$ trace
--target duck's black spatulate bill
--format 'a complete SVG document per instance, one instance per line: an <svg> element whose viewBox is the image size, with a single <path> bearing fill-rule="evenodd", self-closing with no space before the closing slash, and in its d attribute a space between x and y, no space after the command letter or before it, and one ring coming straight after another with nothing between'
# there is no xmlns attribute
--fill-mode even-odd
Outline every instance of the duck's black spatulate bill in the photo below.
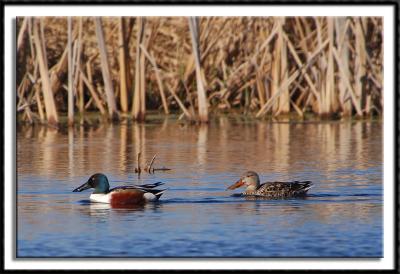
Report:
<svg viewBox="0 0 400 274"><path fill-rule="evenodd" d="M83 184L77 188L72 191L74 192L80 192L87 189L91 188L91 185L87 182Z"/></svg>

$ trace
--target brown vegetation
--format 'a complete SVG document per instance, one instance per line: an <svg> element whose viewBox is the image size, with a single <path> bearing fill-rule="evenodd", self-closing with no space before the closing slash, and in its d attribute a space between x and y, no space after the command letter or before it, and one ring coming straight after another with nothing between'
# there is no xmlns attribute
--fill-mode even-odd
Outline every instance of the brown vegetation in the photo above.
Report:
<svg viewBox="0 0 400 274"><path fill-rule="evenodd" d="M381 113L383 108L383 41L382 18L364 17L205 17L196 18L176 17L116 18L73 17L70 32L68 28L68 18L58 17L34 18L25 17L17 19L17 109L23 121L58 123L60 114L68 111L70 123L73 115L83 118L86 110L97 111L113 120L123 117L130 117L138 121L145 121L146 109L158 109L166 114L179 111L186 119L207 122L211 113L241 110L258 117L296 112L302 118L307 111L320 116L364 116Z"/></svg>

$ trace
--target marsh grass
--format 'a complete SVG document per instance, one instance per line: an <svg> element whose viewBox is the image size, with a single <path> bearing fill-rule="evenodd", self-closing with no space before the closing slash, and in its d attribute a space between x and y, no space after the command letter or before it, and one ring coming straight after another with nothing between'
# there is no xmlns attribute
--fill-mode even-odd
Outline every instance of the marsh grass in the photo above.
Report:
<svg viewBox="0 0 400 274"><path fill-rule="evenodd" d="M320 117L367 117L381 114L383 109L383 47L382 18L376 17L202 17L195 18L179 17L101 17L72 17L69 31L67 17L46 17L42 18L25 17L17 19L17 109L21 121L59 124L59 116L68 111L71 124L74 116L85 117L89 111L98 111L113 121L126 117L138 121L145 121L147 111L158 111L165 114L178 113L178 118L192 121L209 122L209 116L219 113L244 113L256 118L285 116L290 113L301 118L310 113Z"/></svg>

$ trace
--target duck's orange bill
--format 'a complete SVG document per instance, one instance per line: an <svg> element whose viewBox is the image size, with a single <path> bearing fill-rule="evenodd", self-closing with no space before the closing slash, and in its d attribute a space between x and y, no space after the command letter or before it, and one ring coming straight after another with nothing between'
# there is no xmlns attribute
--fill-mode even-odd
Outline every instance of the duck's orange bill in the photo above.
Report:
<svg viewBox="0 0 400 274"><path fill-rule="evenodd" d="M239 181L238 181L234 184L228 187L227 190L232 190L242 186L244 183L244 181L240 179Z"/></svg>

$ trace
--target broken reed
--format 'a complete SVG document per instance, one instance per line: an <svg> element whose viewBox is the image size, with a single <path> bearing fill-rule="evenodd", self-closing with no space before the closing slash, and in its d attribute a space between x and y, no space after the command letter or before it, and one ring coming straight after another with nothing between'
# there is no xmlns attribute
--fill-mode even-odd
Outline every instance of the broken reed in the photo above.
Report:
<svg viewBox="0 0 400 274"><path fill-rule="evenodd" d="M152 158L150 162L151 163L146 164L143 170L144 171L150 174L154 174L157 171L163 171L163 172L172 170L169 168L164 167L158 168L154 168L153 165L156 157L156 153ZM137 165L134 170L135 173L138 174L139 179L142 172L142 170L140 166L141 158L141 152L138 152L137 157Z"/></svg>
<svg viewBox="0 0 400 274"><path fill-rule="evenodd" d="M115 121L122 116L144 122L147 109L161 109L166 115L172 111L181 113L186 119L208 122L210 113L234 111L240 109L259 117L284 114L294 112L301 117L308 111L321 116L364 116L381 113L383 108L383 39L382 18L372 17L204 17L197 18L190 17L140 17L136 18L124 17L75 17L71 18L53 17L40 18L25 17L17 19L17 109L24 121L57 124L59 113L68 112L69 124L73 123L73 115L84 117L86 111L99 111Z"/></svg>

